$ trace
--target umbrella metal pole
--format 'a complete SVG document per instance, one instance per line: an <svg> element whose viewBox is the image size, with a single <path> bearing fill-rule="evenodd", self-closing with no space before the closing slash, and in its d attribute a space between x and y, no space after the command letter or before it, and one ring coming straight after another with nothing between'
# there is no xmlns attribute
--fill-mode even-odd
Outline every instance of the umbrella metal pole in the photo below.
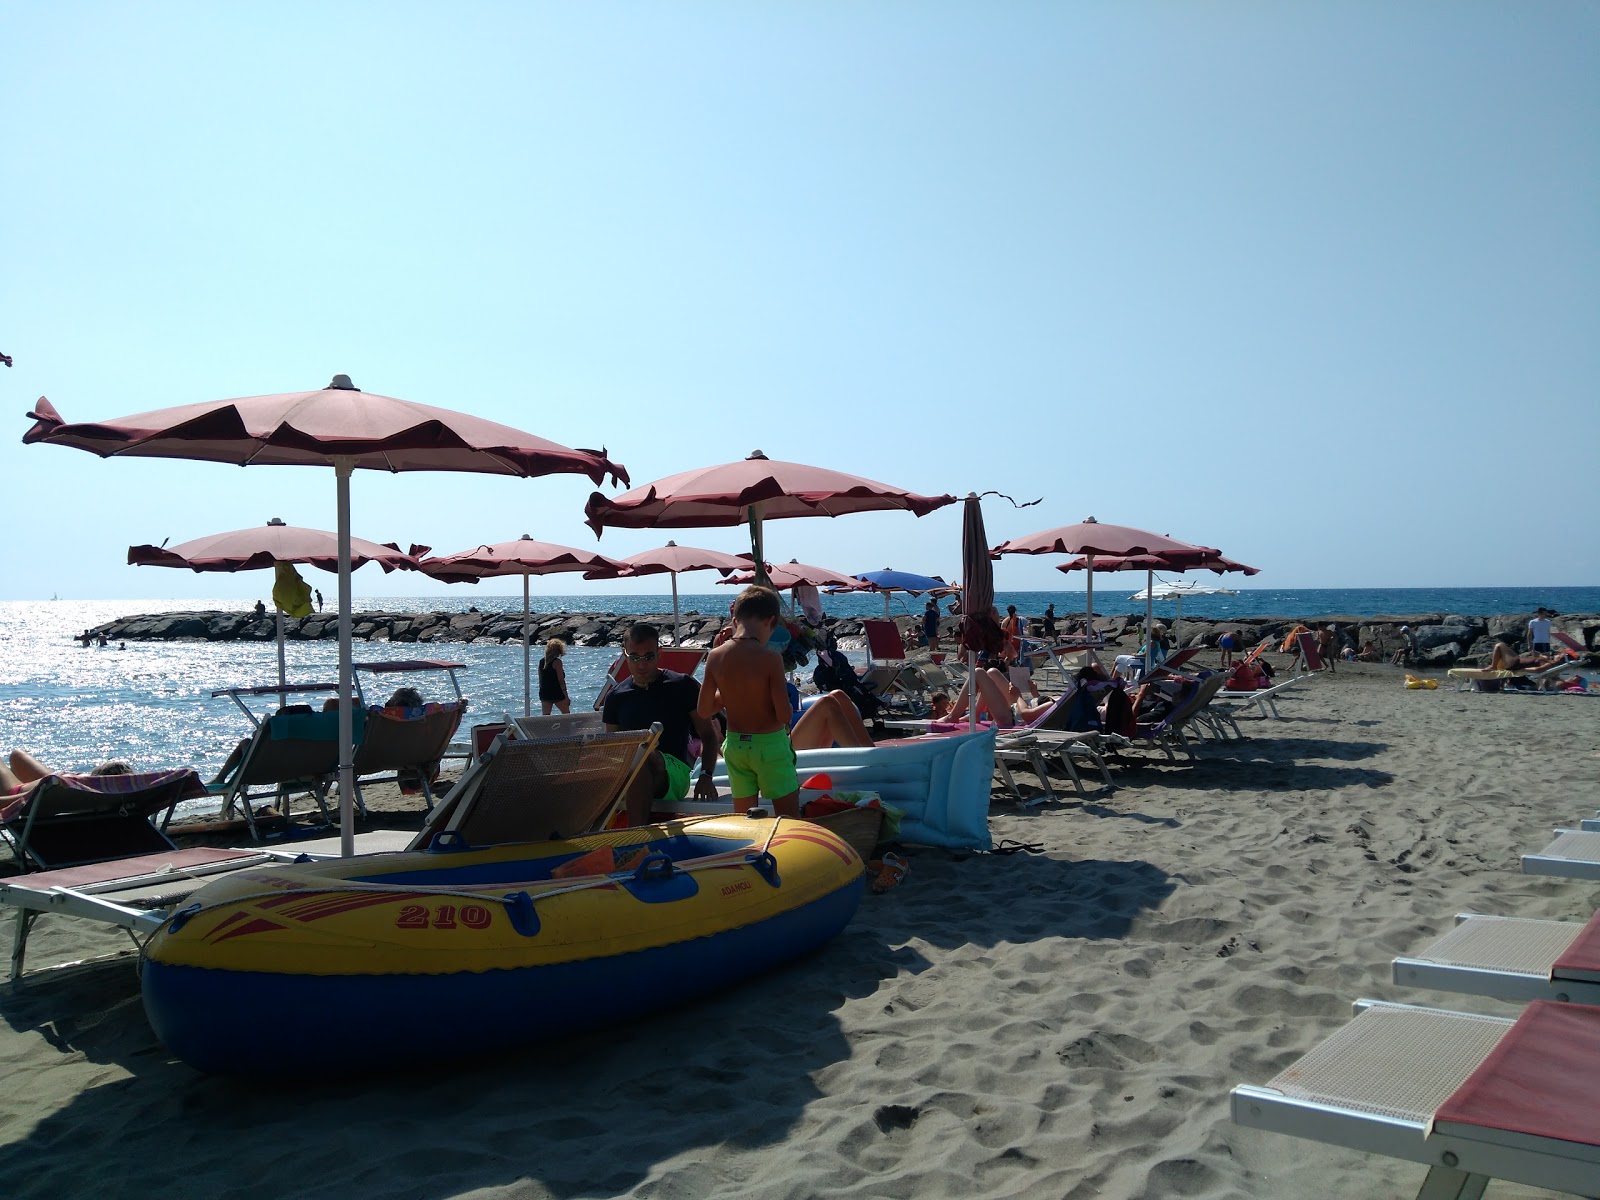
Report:
<svg viewBox="0 0 1600 1200"><path fill-rule="evenodd" d="M355 459L338 455L334 460L337 496L338 578L338 658L339 664L338 705L340 836L341 858L354 855L354 804L355 778L353 766L352 655L353 620L352 615L350 504L349 486Z"/></svg>
<svg viewBox="0 0 1600 1200"><path fill-rule="evenodd" d="M674 646L681 645L680 615L679 608L679 597L676 571L670 572L673 602L674 628Z"/></svg>
<svg viewBox="0 0 1600 1200"><path fill-rule="evenodd" d="M529 587L530 575L523 573L523 609L522 632L524 689L524 716L531 716L530 622L530 592Z"/></svg>
<svg viewBox="0 0 1600 1200"><path fill-rule="evenodd" d="M1086 556L1087 569L1086 574L1087 585L1086 644L1086 652L1090 659L1094 658L1093 642L1094 638L1093 611L1093 584L1095 556L1091 553Z"/></svg>
<svg viewBox="0 0 1600 1200"><path fill-rule="evenodd" d="M883 593L884 601L884 614L885 620L891 620L890 601L890 592L886 589Z"/></svg>
<svg viewBox="0 0 1600 1200"><path fill-rule="evenodd" d="M754 583L764 586L771 586L766 570L764 552L764 541L762 525L762 505L758 502L747 508L747 522L749 526L754 564Z"/></svg>
<svg viewBox="0 0 1600 1200"><path fill-rule="evenodd" d="M969 733L975 731L976 727L977 690L976 675L976 652L969 648L966 655L968 668L967 689L967 700L968 706L967 713Z"/></svg>
<svg viewBox="0 0 1600 1200"><path fill-rule="evenodd" d="M1144 632L1145 646L1144 677L1148 677L1152 668L1153 647L1151 641L1152 625L1153 585L1153 570L1147 570L1146 605L1146 610Z"/></svg>
<svg viewBox="0 0 1600 1200"><path fill-rule="evenodd" d="M286 689L286 670L285 627L283 610L279 606L275 613L278 671L278 680L280 689ZM281 708L286 702L284 690L279 691L279 704Z"/></svg>

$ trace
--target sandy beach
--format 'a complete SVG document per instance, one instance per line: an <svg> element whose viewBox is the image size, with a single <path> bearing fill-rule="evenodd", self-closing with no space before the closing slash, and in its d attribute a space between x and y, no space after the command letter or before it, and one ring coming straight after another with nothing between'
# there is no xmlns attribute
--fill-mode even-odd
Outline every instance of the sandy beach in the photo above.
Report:
<svg viewBox="0 0 1600 1200"><path fill-rule="evenodd" d="M1247 741L1202 744L1197 765L1137 754L1116 769L1117 791L1022 811L996 794L992 832L1042 849L1005 856L908 850L912 870L900 888L867 899L852 925L822 952L712 1001L497 1061L423 1073L398 1062L386 1078L272 1087L202 1077L166 1055L144 1020L132 958L0 990L0 1171L8 1196L450 1197L747 1196L1363 1197L1414 1193L1423 1167L1234 1127L1226 1112L1231 1085L1264 1081L1348 1018L1352 999L1370 995L1503 1014L1496 1002L1399 989L1389 983L1389 959L1428 942L1462 910L1581 921L1600 905L1600 886L1520 875L1517 856L1596 807L1600 704L1590 698L1405 691L1398 668L1348 666L1292 690L1280 721L1246 721ZM43 919L29 944L31 966L116 949L124 935L64 919ZM268 1039L292 1059L305 1022L359 1023L360 1012L238 1012L240 1038ZM1547 1194L1495 1182L1492 1198Z"/></svg>

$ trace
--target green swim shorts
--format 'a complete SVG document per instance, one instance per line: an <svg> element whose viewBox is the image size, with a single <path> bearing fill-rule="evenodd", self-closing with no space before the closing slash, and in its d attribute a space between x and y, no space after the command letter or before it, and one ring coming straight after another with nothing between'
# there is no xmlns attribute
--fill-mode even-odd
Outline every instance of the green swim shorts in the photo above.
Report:
<svg viewBox="0 0 1600 1200"><path fill-rule="evenodd" d="M759 796L772 801L792 794L799 789L795 753L785 729L762 734L728 733L725 738L722 752L727 766L731 793L736 800Z"/></svg>
<svg viewBox="0 0 1600 1200"><path fill-rule="evenodd" d="M691 769L689 765L671 754L662 752L662 758L665 766L666 780L664 791L655 799L659 802L673 803L682 800L689 793Z"/></svg>

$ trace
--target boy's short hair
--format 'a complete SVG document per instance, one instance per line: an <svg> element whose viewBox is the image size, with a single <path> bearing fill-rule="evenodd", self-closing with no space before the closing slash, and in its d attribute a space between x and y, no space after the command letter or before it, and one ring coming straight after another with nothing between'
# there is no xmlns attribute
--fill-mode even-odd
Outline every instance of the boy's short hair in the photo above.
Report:
<svg viewBox="0 0 1600 1200"><path fill-rule="evenodd" d="M637 644L643 642L659 643L660 638L657 626L647 622L636 622L630 625L625 636L627 641Z"/></svg>
<svg viewBox="0 0 1600 1200"><path fill-rule="evenodd" d="M743 590L734 602L732 614L736 620L778 618L781 611L780 602L777 594L773 589L759 585L750 585Z"/></svg>

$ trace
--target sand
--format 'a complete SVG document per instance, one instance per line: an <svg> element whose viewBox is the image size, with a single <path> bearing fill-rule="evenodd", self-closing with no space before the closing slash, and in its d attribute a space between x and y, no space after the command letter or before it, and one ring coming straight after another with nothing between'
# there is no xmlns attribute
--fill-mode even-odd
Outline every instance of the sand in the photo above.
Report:
<svg viewBox="0 0 1600 1200"><path fill-rule="evenodd" d="M1262 1082L1348 1019L1350 1001L1366 995L1506 1014L1496 1002L1399 989L1388 982L1391 957L1429 942L1462 909L1579 921L1600 905L1600 886L1520 875L1516 856L1596 807L1600 700L1404 691L1397 670L1371 666L1309 681L1281 706L1285 720L1247 722L1248 742L1204 745L1199 764L1122 766L1114 794L1023 811L996 798L994 835L1039 844L1044 853L1000 857L913 850L905 883L867 901L847 931L821 953L716 999L622 1028L459 1069L287 1088L205 1079L167 1056L144 1021L131 960L29 982L0 995L0 1171L6 1196L669 1197L747 1196L1360 1197L1414 1193L1422 1167L1236 1127L1227 1118L1227 1090L1237 1082ZM116 946L118 935L59 918L39 922L29 954L35 966ZM361 1013L239 1012L240 1037L269 1039L292 1057L301 1022L360 1022ZM1499 1182L1491 1198L1545 1194Z"/></svg>

